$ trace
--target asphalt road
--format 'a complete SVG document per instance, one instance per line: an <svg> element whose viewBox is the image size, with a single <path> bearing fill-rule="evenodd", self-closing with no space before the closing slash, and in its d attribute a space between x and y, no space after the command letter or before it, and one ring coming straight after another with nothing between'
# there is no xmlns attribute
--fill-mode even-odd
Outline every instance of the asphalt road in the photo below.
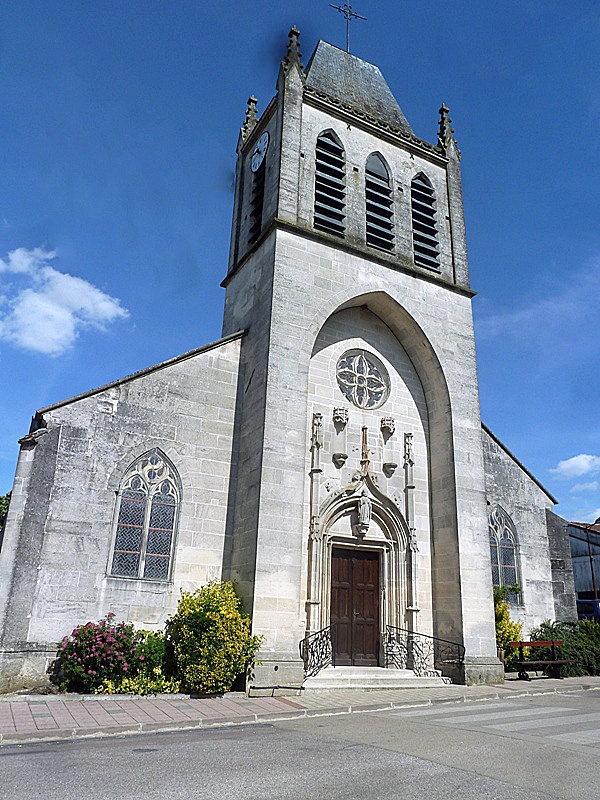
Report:
<svg viewBox="0 0 600 800"><path fill-rule="evenodd" d="M237 800L304 798L331 800L362 798L444 800L539 800L553 798L596 800L600 797L600 691L574 694L434 706L423 708L302 719L280 723L36 745L11 746L0 749L0 798L100 800L111 796L123 800L138 798L203 798Z"/></svg>

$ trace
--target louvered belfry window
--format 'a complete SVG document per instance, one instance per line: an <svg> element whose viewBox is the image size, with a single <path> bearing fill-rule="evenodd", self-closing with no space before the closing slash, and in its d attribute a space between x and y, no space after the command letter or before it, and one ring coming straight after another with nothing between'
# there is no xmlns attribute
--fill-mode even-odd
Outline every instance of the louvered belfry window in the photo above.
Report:
<svg viewBox="0 0 600 800"><path fill-rule="evenodd" d="M316 153L314 227L338 236L345 236L345 157L343 148L331 132L327 132L320 135L317 140Z"/></svg>
<svg viewBox="0 0 600 800"><path fill-rule="evenodd" d="M392 194L388 171L381 157L377 154L371 154L367 160L365 178L366 224L366 240L368 245L388 252L392 251L394 242L393 227Z"/></svg>
<svg viewBox="0 0 600 800"><path fill-rule="evenodd" d="M416 264L435 269L439 269L439 251L438 234L436 224L436 205L435 194L431 183L425 174L421 173L413 179L411 186L411 197L413 236L414 259Z"/></svg>
<svg viewBox="0 0 600 800"><path fill-rule="evenodd" d="M122 482L118 498L117 524L110 572L113 576L162 580L169 578L179 502L179 493L174 469L158 449L142 455L128 470Z"/></svg>
<svg viewBox="0 0 600 800"><path fill-rule="evenodd" d="M262 229L262 223L264 200L266 159L264 157L261 165L253 175L252 190L250 202L250 212L249 225L248 244L251 245L258 239Z"/></svg>

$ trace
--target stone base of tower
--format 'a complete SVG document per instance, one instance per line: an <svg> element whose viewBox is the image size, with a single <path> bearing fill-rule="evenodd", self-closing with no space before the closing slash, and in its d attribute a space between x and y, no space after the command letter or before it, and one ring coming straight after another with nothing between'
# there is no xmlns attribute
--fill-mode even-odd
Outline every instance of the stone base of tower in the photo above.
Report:
<svg viewBox="0 0 600 800"><path fill-rule="evenodd" d="M490 656L476 657L467 655L460 675L453 676L454 682L466 685L485 684L497 684L504 682L504 666L500 660L494 656Z"/></svg>
<svg viewBox="0 0 600 800"><path fill-rule="evenodd" d="M297 653L280 653L271 652L263 654L258 653L257 662L251 669L247 682L247 693L252 696L275 696L296 695L300 694L304 678L304 665Z"/></svg>

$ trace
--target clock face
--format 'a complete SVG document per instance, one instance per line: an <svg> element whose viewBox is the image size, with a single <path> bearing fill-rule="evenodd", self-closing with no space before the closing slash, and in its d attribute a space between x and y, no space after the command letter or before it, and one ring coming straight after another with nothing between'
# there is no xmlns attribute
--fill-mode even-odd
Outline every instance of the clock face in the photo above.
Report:
<svg viewBox="0 0 600 800"><path fill-rule="evenodd" d="M269 134L265 131L258 140L252 153L251 160L251 168L252 172L256 172L261 165L265 157L268 148L269 140Z"/></svg>

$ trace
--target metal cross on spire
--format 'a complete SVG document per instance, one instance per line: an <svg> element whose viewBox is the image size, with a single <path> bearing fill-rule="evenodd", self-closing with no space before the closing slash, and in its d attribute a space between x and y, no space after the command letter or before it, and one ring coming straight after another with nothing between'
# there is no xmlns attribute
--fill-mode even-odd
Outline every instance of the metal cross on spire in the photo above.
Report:
<svg viewBox="0 0 600 800"><path fill-rule="evenodd" d="M349 2L345 2L343 6L330 4L331 7L343 14L346 20L346 51L350 53L350 21L353 19L357 19L366 20L367 18L352 10L352 8Z"/></svg>

